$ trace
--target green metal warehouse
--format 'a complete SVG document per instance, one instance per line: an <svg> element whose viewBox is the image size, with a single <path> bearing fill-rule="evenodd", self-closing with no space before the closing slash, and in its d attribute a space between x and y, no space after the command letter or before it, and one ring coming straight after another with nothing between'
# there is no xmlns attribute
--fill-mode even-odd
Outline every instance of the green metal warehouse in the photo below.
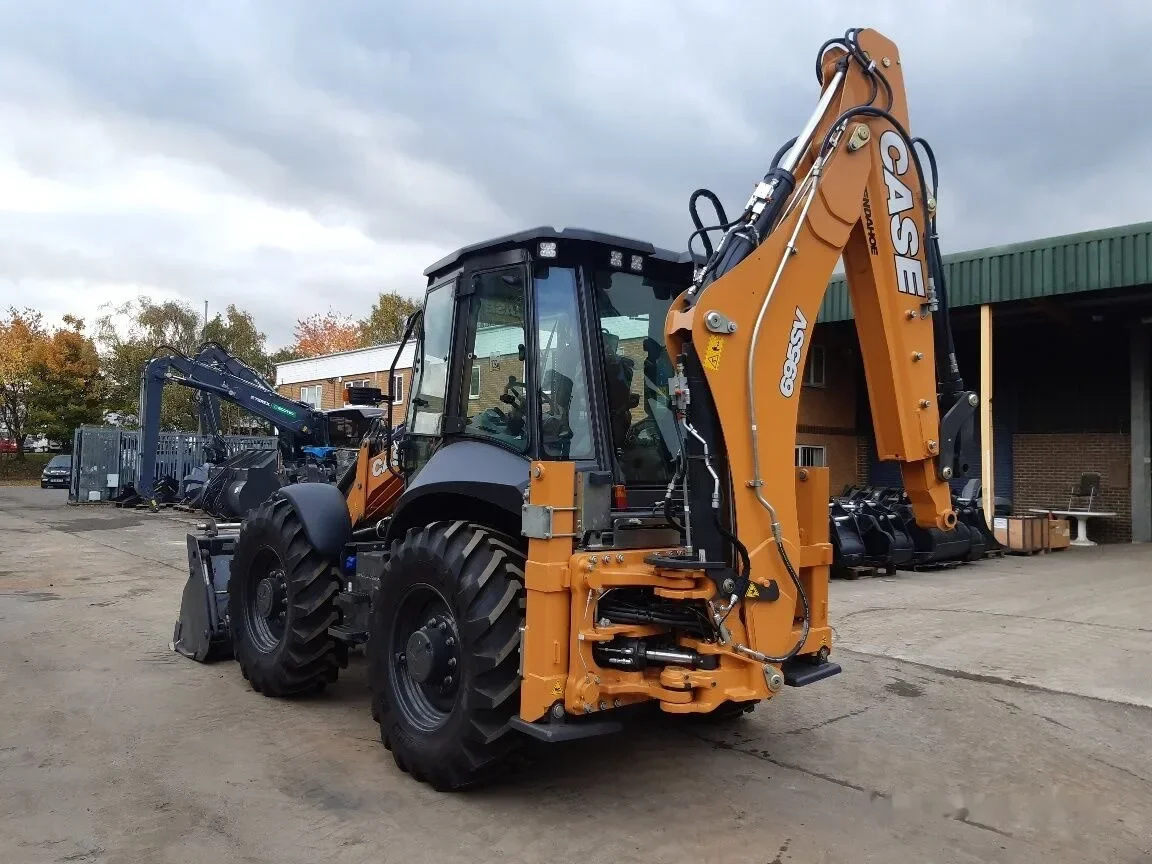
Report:
<svg viewBox="0 0 1152 864"><path fill-rule="evenodd" d="M1014 512L1068 506L1070 489L1085 471L1101 474L1100 492L1092 508L1117 514L1090 522L1090 538L1102 542L1152 542L1152 499L1149 440L1149 327L1152 322L1152 221L945 256L957 351L966 382L986 397L987 382L981 383L981 345L990 357L993 494L1011 499ZM831 468L834 488L845 483L899 483L898 467L875 460L867 398L846 284L840 278L831 283L822 307L810 355L801 412L798 460L825 461ZM979 463L970 476L981 477Z"/></svg>

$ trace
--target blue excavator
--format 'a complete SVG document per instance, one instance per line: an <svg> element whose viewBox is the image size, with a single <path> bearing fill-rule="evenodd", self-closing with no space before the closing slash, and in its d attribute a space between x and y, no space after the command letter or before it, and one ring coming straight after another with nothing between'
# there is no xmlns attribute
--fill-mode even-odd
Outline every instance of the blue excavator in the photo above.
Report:
<svg viewBox="0 0 1152 864"><path fill-rule="evenodd" d="M377 407L384 397L378 387L349 388L351 406L322 412L311 405L279 394L257 370L216 342L206 342L191 356L169 346L158 347L142 370L139 412L141 427L136 486L120 497L122 502L140 501L156 507L165 495L179 497L214 517L238 520L282 486L301 481L338 483L353 462L360 441L382 409ZM184 478L158 477L162 389L171 382L198 391L200 434L212 438L205 450L206 463ZM221 433L221 402L232 404L271 425L278 442L276 450L246 449L231 453ZM342 464L341 454L350 455L349 464Z"/></svg>

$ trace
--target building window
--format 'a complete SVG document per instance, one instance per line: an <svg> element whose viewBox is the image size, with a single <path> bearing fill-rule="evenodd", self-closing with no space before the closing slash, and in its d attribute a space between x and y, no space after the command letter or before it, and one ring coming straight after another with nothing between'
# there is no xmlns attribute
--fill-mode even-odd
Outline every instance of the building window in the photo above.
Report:
<svg viewBox="0 0 1152 864"><path fill-rule="evenodd" d="M392 382L391 395L393 404L399 404L403 402L404 396L404 382L403 375L398 373L393 376Z"/></svg>
<svg viewBox="0 0 1152 864"><path fill-rule="evenodd" d="M825 387L825 354L823 345L812 345L808 354L803 381L803 386L820 387Z"/></svg>
<svg viewBox="0 0 1152 864"><path fill-rule="evenodd" d="M826 448L821 445L799 445L795 447L795 463L797 467L826 467Z"/></svg>
<svg viewBox="0 0 1152 864"><path fill-rule="evenodd" d="M322 406L322 385L313 385L311 386L304 386L300 387L300 401L309 404L315 409L320 410Z"/></svg>
<svg viewBox="0 0 1152 864"><path fill-rule="evenodd" d="M472 368L469 389L469 399L474 400L480 398L480 364L475 364Z"/></svg>

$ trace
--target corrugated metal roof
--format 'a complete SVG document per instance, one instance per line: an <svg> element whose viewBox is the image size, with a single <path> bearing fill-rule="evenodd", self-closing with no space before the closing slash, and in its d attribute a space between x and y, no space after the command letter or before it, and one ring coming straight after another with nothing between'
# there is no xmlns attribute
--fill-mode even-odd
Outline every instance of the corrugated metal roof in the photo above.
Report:
<svg viewBox="0 0 1152 864"><path fill-rule="evenodd" d="M1047 238L1021 243L945 255L944 262L950 302L953 307L968 306L1148 284L1152 282L1152 221L1093 231ZM841 276L831 280L817 322L848 321L852 316L845 279Z"/></svg>

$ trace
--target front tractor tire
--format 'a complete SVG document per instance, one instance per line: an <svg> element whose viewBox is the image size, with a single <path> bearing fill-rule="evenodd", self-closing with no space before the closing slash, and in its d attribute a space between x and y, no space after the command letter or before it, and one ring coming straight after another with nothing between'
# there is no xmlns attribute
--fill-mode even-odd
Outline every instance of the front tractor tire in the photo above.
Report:
<svg viewBox="0 0 1152 864"><path fill-rule="evenodd" d="M339 617L333 601L340 589L340 581L332 563L312 546L291 500L273 497L254 510L245 519L236 543L229 581L229 621L234 654L243 675L254 690L268 696L294 696L318 692L337 680L340 668L347 663L346 647L329 635L328 629Z"/></svg>
<svg viewBox="0 0 1152 864"><path fill-rule="evenodd" d="M515 753L523 737L509 725L520 709L519 636L523 620L525 555L512 539L480 525L453 520L412 529L393 545L373 606L371 634L367 648L374 717L379 721L381 738L399 768L439 791L457 791L492 780Z"/></svg>

